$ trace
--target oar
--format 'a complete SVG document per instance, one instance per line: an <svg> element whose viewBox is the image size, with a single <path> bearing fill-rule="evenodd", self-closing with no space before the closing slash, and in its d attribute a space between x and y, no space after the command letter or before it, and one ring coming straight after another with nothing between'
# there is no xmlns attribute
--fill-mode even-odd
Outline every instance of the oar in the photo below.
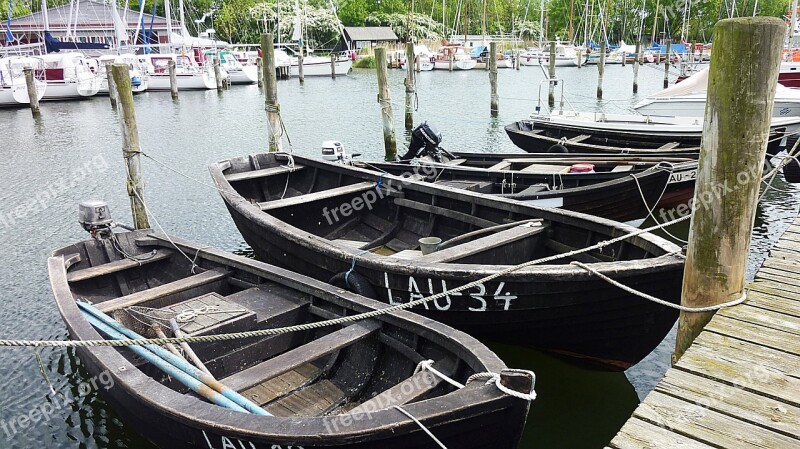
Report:
<svg viewBox="0 0 800 449"><path fill-rule="evenodd" d="M196 380L215 391L210 393L218 393L242 409L258 415L268 416L272 415L236 392L190 364L183 359L156 345L143 345L144 352L149 352L156 358L161 360ZM87 303L77 302L87 318L94 318L114 334L104 331L103 332L115 339L143 339L142 336L124 326L98 309ZM140 346L132 345L130 349L140 348ZM148 361L152 361L143 355ZM205 397L202 393L197 392Z"/></svg>

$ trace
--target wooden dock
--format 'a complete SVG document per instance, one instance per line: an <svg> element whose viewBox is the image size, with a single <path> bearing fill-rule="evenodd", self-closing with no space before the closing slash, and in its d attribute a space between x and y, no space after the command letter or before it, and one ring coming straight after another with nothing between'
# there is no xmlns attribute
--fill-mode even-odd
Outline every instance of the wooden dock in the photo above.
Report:
<svg viewBox="0 0 800 449"><path fill-rule="evenodd" d="M612 448L800 448L800 218L787 229L749 286L748 300L742 305L719 311L676 365L668 370L664 378L637 408L632 416L608 445Z"/></svg>

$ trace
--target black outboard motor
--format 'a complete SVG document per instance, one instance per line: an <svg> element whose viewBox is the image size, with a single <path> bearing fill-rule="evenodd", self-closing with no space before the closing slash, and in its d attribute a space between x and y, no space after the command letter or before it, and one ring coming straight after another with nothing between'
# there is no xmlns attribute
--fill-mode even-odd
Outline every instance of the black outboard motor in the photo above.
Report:
<svg viewBox="0 0 800 449"><path fill-rule="evenodd" d="M430 125L425 121L412 131L411 140L408 151L405 155L401 157L401 160L406 161L413 159L417 157L429 156L437 162L442 162L443 153L448 156L452 156L444 150L439 147L442 140L442 135L434 126Z"/></svg>

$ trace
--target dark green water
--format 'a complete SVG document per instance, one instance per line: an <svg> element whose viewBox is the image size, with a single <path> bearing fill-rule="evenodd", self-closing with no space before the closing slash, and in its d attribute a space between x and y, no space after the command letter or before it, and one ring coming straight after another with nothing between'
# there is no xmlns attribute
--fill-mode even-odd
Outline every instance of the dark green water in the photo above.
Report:
<svg viewBox="0 0 800 449"><path fill-rule="evenodd" d="M77 223L77 203L90 197L107 200L116 219L130 222L118 123L106 97L74 103L43 103L41 120L33 121L28 110L0 110L0 183L0 286L0 338L63 339L68 337L49 292L45 263L51 249L87 237ZM267 137L262 98L254 85L223 92L182 92L178 103L163 93L146 93L135 98L143 151L194 179L180 176L147 159L143 160L148 205L161 227L175 235L232 250L247 250L210 182L206 168L209 163L232 156L263 151ZM57 394L53 396L38 369L33 349L1 349L0 372L0 448L146 448L150 446L118 420L89 382L79 360L66 350L41 350L46 373ZM605 373L580 368L532 349L492 345L510 367L531 369L537 373L537 400L533 402L523 447L602 448L665 371L674 339L672 335L647 359L626 373ZM445 136L444 147L453 150L517 152L503 132L503 125L526 116L533 110L542 73L537 67L523 67L520 71L504 70L499 73L500 117L490 119L488 76L484 71L420 73L419 82L419 107L414 121L427 120L439 127ZM295 80L279 82L280 103L295 152L317 157L322 140L340 139L350 151L364 154L363 159L379 159L382 155L381 122L373 71L357 71L350 77L309 79L302 86ZM595 101L596 69L567 68L560 71L569 100L578 109L623 112L637 101L630 94L632 67L607 67L604 102ZM783 192L771 192L759 210L750 273L790 221L798 214L797 190L780 182ZM662 73L648 67L641 70L640 91L644 94L660 89ZM402 129L402 73L390 72L398 129ZM16 419L36 408L53 412L22 427ZM685 239L688 227L674 231Z"/></svg>

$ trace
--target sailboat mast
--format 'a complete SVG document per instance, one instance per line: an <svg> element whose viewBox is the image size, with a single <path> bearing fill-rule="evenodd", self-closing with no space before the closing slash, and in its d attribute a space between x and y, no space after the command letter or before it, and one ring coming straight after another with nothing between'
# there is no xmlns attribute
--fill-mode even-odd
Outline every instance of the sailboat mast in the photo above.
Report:
<svg viewBox="0 0 800 449"><path fill-rule="evenodd" d="M540 0L540 29L539 46L540 50L543 49L543 45L544 25L544 0Z"/></svg>
<svg viewBox="0 0 800 449"><path fill-rule="evenodd" d="M574 0L570 0L570 7L569 28L569 40L573 40L574 39L573 32L574 32L573 28L574 6Z"/></svg>
<svg viewBox="0 0 800 449"><path fill-rule="evenodd" d="M44 23L44 27L45 31L49 31L49 18L48 13L47 0L42 0L41 2L42 14Z"/></svg>
<svg viewBox="0 0 800 449"><path fill-rule="evenodd" d="M172 43L171 42L171 38L173 33L172 20L170 2L170 0L164 0L164 4L166 19L167 30L168 38L168 42Z"/></svg>
<svg viewBox="0 0 800 449"><path fill-rule="evenodd" d="M791 25L790 29L788 31L789 40L788 45L788 49L790 54L794 47L795 39L794 39L797 27L797 18L798 0L793 0L792 4Z"/></svg>
<svg viewBox="0 0 800 449"><path fill-rule="evenodd" d="M657 23L658 19L659 7L659 0L657 0L657 2L655 10L655 14L653 24L653 29L651 39L651 45L654 45L656 41Z"/></svg>
<svg viewBox="0 0 800 449"><path fill-rule="evenodd" d="M488 1L484 0L482 2L482 19L481 23L482 33L482 44L486 45L486 30L487 8L487 2Z"/></svg>
<svg viewBox="0 0 800 449"><path fill-rule="evenodd" d="M183 0L179 0L179 17L181 30L180 33L182 37L186 37L186 33L184 30L186 29L185 20L185 15L184 2Z"/></svg>
<svg viewBox="0 0 800 449"><path fill-rule="evenodd" d="M446 19L446 0L442 0L442 19L443 33L446 37L447 32Z"/></svg>

